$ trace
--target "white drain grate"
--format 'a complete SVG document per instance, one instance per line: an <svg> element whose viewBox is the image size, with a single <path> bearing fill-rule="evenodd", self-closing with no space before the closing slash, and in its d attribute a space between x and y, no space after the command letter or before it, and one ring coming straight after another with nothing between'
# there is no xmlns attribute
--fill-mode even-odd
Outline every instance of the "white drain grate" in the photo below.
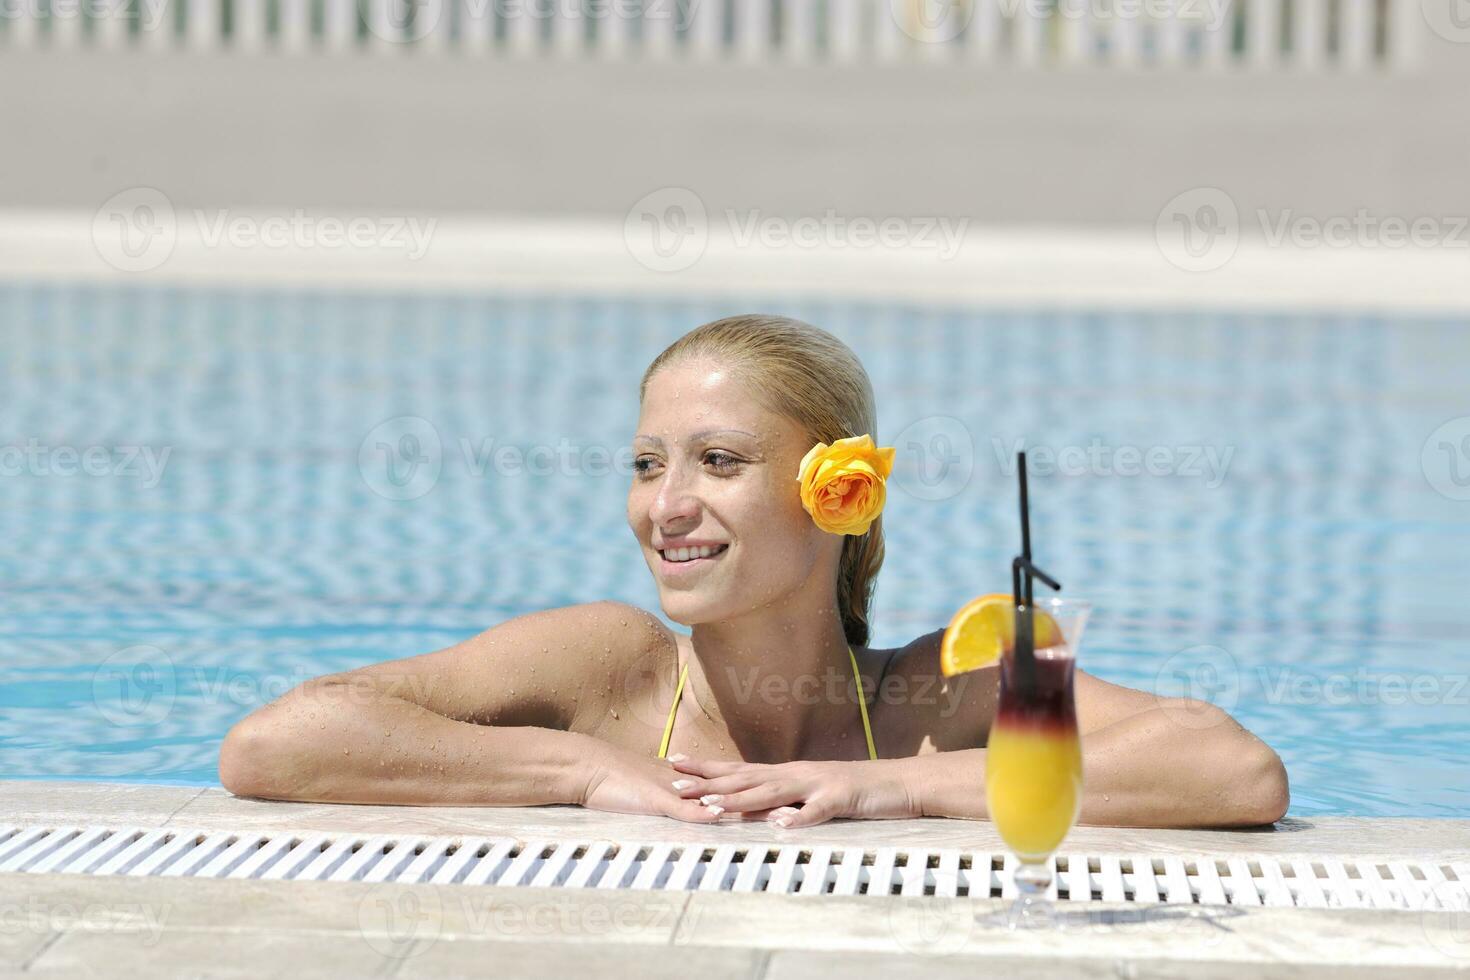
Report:
<svg viewBox="0 0 1470 980"><path fill-rule="evenodd" d="M371 836L337 833L211 832L176 829L0 826L0 872L283 879L651 890L703 890L802 894L1013 897L1012 856L980 851L813 846L711 845L465 837ZM1470 910L1470 863L1304 858L1064 854L1056 857L1053 896L1057 900L1222 905Z"/></svg>

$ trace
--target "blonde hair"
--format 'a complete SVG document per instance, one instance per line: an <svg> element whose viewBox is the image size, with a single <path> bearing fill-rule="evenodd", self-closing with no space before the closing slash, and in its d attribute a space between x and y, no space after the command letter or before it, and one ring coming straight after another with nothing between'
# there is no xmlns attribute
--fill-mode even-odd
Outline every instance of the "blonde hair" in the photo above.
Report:
<svg viewBox="0 0 1470 980"><path fill-rule="evenodd" d="M732 364L756 390L765 406L804 427L813 445L869 433L876 439L876 411L872 387L866 371L852 350L830 333L793 318L771 315L741 315L709 322L683 335L654 359L640 382L640 402L652 377L660 368L678 360L701 356ZM845 536L836 586L838 607L847 643L866 646L870 635L868 615L876 577L885 557L881 515L862 536ZM794 493L796 473L791 474Z"/></svg>

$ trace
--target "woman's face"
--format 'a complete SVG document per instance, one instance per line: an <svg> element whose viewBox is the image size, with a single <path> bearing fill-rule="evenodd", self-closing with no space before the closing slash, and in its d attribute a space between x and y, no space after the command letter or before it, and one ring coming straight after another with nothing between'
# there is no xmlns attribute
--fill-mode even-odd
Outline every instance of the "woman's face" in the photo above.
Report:
<svg viewBox="0 0 1470 980"><path fill-rule="evenodd" d="M820 577L834 583L842 538L821 532L801 505L796 478L800 461L813 444L795 422L767 410L738 376L711 360L693 359L666 364L649 380L633 445L634 469L628 500L628 519L658 585L665 615L683 625L731 620L787 595Z"/></svg>

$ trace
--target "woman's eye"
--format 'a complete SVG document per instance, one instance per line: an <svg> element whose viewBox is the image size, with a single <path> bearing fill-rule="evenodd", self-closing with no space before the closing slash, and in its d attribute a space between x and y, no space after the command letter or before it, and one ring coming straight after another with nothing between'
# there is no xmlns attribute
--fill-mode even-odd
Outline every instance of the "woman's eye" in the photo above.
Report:
<svg viewBox="0 0 1470 980"><path fill-rule="evenodd" d="M633 467L636 473L640 475L645 475L655 467L658 463L656 458L649 456L641 456L634 460Z"/></svg>
<svg viewBox="0 0 1470 980"><path fill-rule="evenodd" d="M716 451L711 451L704 456L706 461L718 469L726 470L735 468L741 462L737 458L727 453Z"/></svg>

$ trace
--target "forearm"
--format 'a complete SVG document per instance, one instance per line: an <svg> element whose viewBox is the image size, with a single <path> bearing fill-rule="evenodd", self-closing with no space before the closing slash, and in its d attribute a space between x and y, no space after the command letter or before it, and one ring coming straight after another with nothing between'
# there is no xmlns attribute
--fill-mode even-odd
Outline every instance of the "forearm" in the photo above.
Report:
<svg viewBox="0 0 1470 980"><path fill-rule="evenodd" d="M1285 775L1274 752L1222 713L1210 732L1182 728L1165 707L1143 711L1083 737L1084 793L1079 820L1083 823L1109 826L1204 827L1259 825L1277 820L1285 809ZM986 749L971 749L930 754L902 760L905 781L921 815L988 819L985 789Z"/></svg>
<svg viewBox="0 0 1470 980"><path fill-rule="evenodd" d="M300 688L240 723L229 733L221 750L220 773L224 786L238 795L317 802L423 805L534 805L552 803L582 803L597 744L590 736L545 728L485 726L447 718L404 699L375 692L358 694L350 704L334 703L319 686Z"/></svg>

